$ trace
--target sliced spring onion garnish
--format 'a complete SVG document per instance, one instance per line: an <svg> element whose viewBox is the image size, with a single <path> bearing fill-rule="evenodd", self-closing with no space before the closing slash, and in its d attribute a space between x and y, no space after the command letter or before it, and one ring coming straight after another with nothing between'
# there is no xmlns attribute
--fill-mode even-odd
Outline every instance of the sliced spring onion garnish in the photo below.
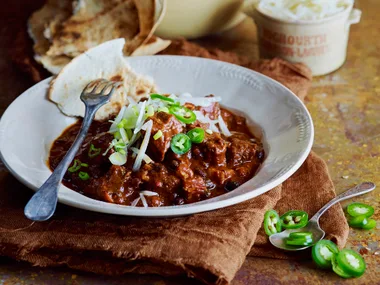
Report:
<svg viewBox="0 0 380 285"><path fill-rule="evenodd" d="M128 143L129 141L127 134L124 128L120 128L119 131L120 134L122 139L125 143Z"/></svg>
<svg viewBox="0 0 380 285"><path fill-rule="evenodd" d="M162 131L161 130L157 131L157 132L153 137L154 140L156 140L162 137L163 135Z"/></svg>
<svg viewBox="0 0 380 285"><path fill-rule="evenodd" d="M90 177L88 173L86 172L81 171L78 175L81 180L85 180L84 181L89 179Z"/></svg>
<svg viewBox="0 0 380 285"><path fill-rule="evenodd" d="M90 166L86 163L81 163L81 167L87 167Z"/></svg>
<svg viewBox="0 0 380 285"><path fill-rule="evenodd" d="M101 151L101 148L97 148L92 144L91 144L88 152L88 156L91 158L95 157L99 155Z"/></svg>
<svg viewBox="0 0 380 285"><path fill-rule="evenodd" d="M81 161L77 159L75 159L73 164L69 169L68 167L68 171L72 173L78 171L81 167Z"/></svg>
<svg viewBox="0 0 380 285"><path fill-rule="evenodd" d="M141 130L141 126L143 125L143 119L145 112L146 101L142 102L140 107L139 114L139 115L136 122L136 126L134 130L134 134L135 134Z"/></svg>
<svg viewBox="0 0 380 285"><path fill-rule="evenodd" d="M153 106L150 105L146 107L146 118L149 117L153 116L154 114L154 110Z"/></svg>
<svg viewBox="0 0 380 285"><path fill-rule="evenodd" d="M131 206L135 207L135 205L136 207L139 201L140 201L140 197L136 198L131 204Z"/></svg>
<svg viewBox="0 0 380 285"><path fill-rule="evenodd" d="M221 115L218 116L218 121L220 129L223 135L227 136L227 137L231 136L231 134L228 128Z"/></svg>
<svg viewBox="0 0 380 285"><path fill-rule="evenodd" d="M146 190L142 190L144 191L139 192L145 196L159 196L159 194L155 192Z"/></svg>
<svg viewBox="0 0 380 285"><path fill-rule="evenodd" d="M145 135L140 148L139 151L139 152L136 158L132 169L134 172L139 170L140 169L143 158L147 149L153 125L153 121L151 120L147 121L142 127L143 130L145 130Z"/></svg>
<svg viewBox="0 0 380 285"><path fill-rule="evenodd" d="M147 208L148 207L148 203L147 203L146 199L142 193L139 193L139 195L144 207Z"/></svg>
<svg viewBox="0 0 380 285"><path fill-rule="evenodd" d="M127 162L127 158L126 154L123 154L119 152L115 152L109 156L109 158L110 162L114 165L118 165L119 166L123 165Z"/></svg>
<svg viewBox="0 0 380 285"><path fill-rule="evenodd" d="M123 106L116 117L110 128L110 132L113 132L117 130L117 126L121 121L123 117L124 113L124 112L126 108L127 107Z"/></svg>
<svg viewBox="0 0 380 285"><path fill-rule="evenodd" d="M149 156L145 154L143 158L144 162L148 164L153 162L153 161ZM139 153L139 149L135 147L132 147L130 148L135 155L137 155Z"/></svg>

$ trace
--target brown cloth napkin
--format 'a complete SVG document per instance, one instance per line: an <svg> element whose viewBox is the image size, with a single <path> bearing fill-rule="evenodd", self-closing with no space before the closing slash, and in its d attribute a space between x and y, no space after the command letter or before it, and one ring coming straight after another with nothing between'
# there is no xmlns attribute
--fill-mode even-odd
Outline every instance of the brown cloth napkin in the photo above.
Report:
<svg viewBox="0 0 380 285"><path fill-rule="evenodd" d="M161 219L137 218L99 214L59 205L55 216L47 222L32 223L23 216L23 208L33 193L27 190L14 191L14 180L10 176L0 191L0 254L28 262L37 266L67 266L71 268L102 274L115 275L129 272L140 273L155 273L168 276L185 274L199 279L208 284L227 284L232 280L244 261L247 255L280 258L303 257L284 253L271 247L261 227L265 211L274 207L281 214L290 209L306 210L310 216L335 195L334 187L328 173L327 165L312 152L300 169L283 184L260 196L240 204L214 211L179 218ZM267 61L253 62L234 54L217 50L207 50L194 44L181 40L173 43L163 54L191 55L217 59L239 64L265 74L279 81L289 87L301 98L305 96L311 81L310 70L301 64L291 64L279 59ZM336 242L340 248L344 246L348 233L348 227L341 207L337 204L322 217L321 225L327 233L327 237ZM43 78L36 72L34 78Z"/></svg>

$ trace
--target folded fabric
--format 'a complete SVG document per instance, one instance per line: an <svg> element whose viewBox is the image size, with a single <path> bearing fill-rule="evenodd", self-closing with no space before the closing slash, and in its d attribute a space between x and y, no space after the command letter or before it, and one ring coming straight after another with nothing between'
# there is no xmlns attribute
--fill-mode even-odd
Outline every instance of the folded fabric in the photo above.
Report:
<svg viewBox="0 0 380 285"><path fill-rule="evenodd" d="M291 209L305 210L311 216L325 203L336 195L325 163L312 152L301 168L283 184L254 199L226 208L190 216L167 219L157 219L126 217L101 214L59 205L53 218L46 222L32 223L23 216L23 208L33 192L18 184L10 175L2 181L3 186L0 190L0 254L28 262L37 266L66 266L77 269L102 274L115 275L129 272L140 273L155 273L168 276L186 274L209 284L227 284L232 280L244 261L247 255L281 258L293 257L272 248L261 228L265 211L274 208L281 213ZM301 98L305 96L311 81L310 70L301 64L292 64L279 59L252 62L235 54L216 50L207 50L197 45L181 40L173 43L163 54L190 55L218 59L242 65L272 77L289 87ZM348 233L348 227L341 207L337 205L329 210L320 223L329 236L341 247L345 244Z"/></svg>

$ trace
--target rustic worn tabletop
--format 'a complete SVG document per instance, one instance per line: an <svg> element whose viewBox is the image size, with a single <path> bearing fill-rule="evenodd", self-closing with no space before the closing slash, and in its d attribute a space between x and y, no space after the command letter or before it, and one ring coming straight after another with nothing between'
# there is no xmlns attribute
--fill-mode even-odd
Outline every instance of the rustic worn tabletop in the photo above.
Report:
<svg viewBox="0 0 380 285"><path fill-rule="evenodd" d="M375 217L378 221L377 229L370 231L363 231L351 229L347 246L363 253L368 269L363 277L346 281L338 277L334 273L315 269L312 263L258 258L248 258L232 283L233 285L264 284L325 284L329 283L368 284L380 284L380 130L380 19L380 0L356 0L356 7L364 11L360 24L352 26L347 61L338 71L326 76L315 78L308 97L307 106L314 120L316 135L313 149L326 160L338 193L362 181L372 181L379 185L377 190L356 200L371 204L377 209ZM173 278L169 279L158 276L147 276L129 275L113 278L84 273L66 269L34 268L29 265L0 257L0 284L84 284L153 284L157 285L188 284L200 284L197 281L183 278ZM31 80L11 63L7 54L16 30L24 27L25 20L33 6L32 1L16 0L3 6L0 13L0 115L4 112L8 105L23 91L32 85ZM253 58L258 57L255 35L255 27L251 19L247 19L231 31L199 41L203 45L217 47L249 56ZM0 162L0 187L9 187L20 189L24 187L11 176Z"/></svg>

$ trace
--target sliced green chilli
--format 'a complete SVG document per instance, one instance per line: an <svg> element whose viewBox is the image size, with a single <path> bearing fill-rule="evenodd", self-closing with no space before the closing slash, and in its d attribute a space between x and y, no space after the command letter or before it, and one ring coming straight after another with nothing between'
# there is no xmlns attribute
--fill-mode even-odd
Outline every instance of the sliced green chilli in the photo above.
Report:
<svg viewBox="0 0 380 285"><path fill-rule="evenodd" d="M297 210L287 211L284 215L281 216L282 227L286 229L294 229L301 228L307 225L308 221L308 215L306 212Z"/></svg>
<svg viewBox="0 0 380 285"><path fill-rule="evenodd" d="M205 134L205 133L204 129L198 127L191 130L187 133L187 135L191 140L194 143L200 143L204 140Z"/></svg>
<svg viewBox="0 0 380 285"><path fill-rule="evenodd" d="M264 227L265 233L269 236L276 233L281 232L281 223L280 218L278 214L275 210L269 210L265 213L264 218Z"/></svg>
<svg viewBox="0 0 380 285"><path fill-rule="evenodd" d="M320 240L313 246L312 251L312 257L316 265L320 268L327 269L332 267L332 257L337 254L338 254L339 250L336 244L329 240Z"/></svg>
<svg viewBox="0 0 380 285"><path fill-rule="evenodd" d="M366 220L368 221L366 225L363 226L363 229L368 230L370 230L376 227L377 224L375 220L371 219Z"/></svg>
<svg viewBox="0 0 380 285"><path fill-rule="evenodd" d="M363 228L366 224L367 226L368 221L366 216L364 215L359 216L353 217L348 220L348 222L351 227L358 228Z"/></svg>
<svg viewBox="0 0 380 285"><path fill-rule="evenodd" d="M352 203L347 206L347 211L350 216L355 217L363 215L367 217L371 217L374 213L374 209L372 206L361 203Z"/></svg>
<svg viewBox="0 0 380 285"><path fill-rule="evenodd" d="M290 233L289 236L290 239L297 239L301 238L308 239L312 239L313 235L311 232L292 232L294 233Z"/></svg>
<svg viewBox="0 0 380 285"><path fill-rule="evenodd" d="M174 99L158 94L152 94L150 95L151 99L157 99L168 102L169 103L175 103Z"/></svg>
<svg viewBox="0 0 380 285"><path fill-rule="evenodd" d="M312 239L299 238L295 239L291 239L287 238L285 241L285 242L287 245L296 246L307 246L312 244L313 243Z"/></svg>
<svg viewBox="0 0 380 285"><path fill-rule="evenodd" d="M334 254L331 259L332 267L333 271L339 276L343 278L350 278L354 276L352 275L351 275L344 270L343 269L338 263L337 260L337 256L338 255Z"/></svg>
<svg viewBox="0 0 380 285"><path fill-rule="evenodd" d="M169 109L170 114L174 115L178 120L186 124L190 124L196 121L196 117L195 113L191 110L183 106L173 105L171 105Z"/></svg>
<svg viewBox="0 0 380 285"><path fill-rule="evenodd" d="M343 271L352 276L358 277L364 274L364 273L366 269L366 264L364 260L360 254L353 250L349 249L342 249L338 254L336 258L338 263L339 267L343 269Z"/></svg>
<svg viewBox="0 0 380 285"><path fill-rule="evenodd" d="M190 138L185 134L184 134L181 133L176 135L172 138L170 146L172 151L177 154L181 155L187 153L191 148L192 144Z"/></svg>

